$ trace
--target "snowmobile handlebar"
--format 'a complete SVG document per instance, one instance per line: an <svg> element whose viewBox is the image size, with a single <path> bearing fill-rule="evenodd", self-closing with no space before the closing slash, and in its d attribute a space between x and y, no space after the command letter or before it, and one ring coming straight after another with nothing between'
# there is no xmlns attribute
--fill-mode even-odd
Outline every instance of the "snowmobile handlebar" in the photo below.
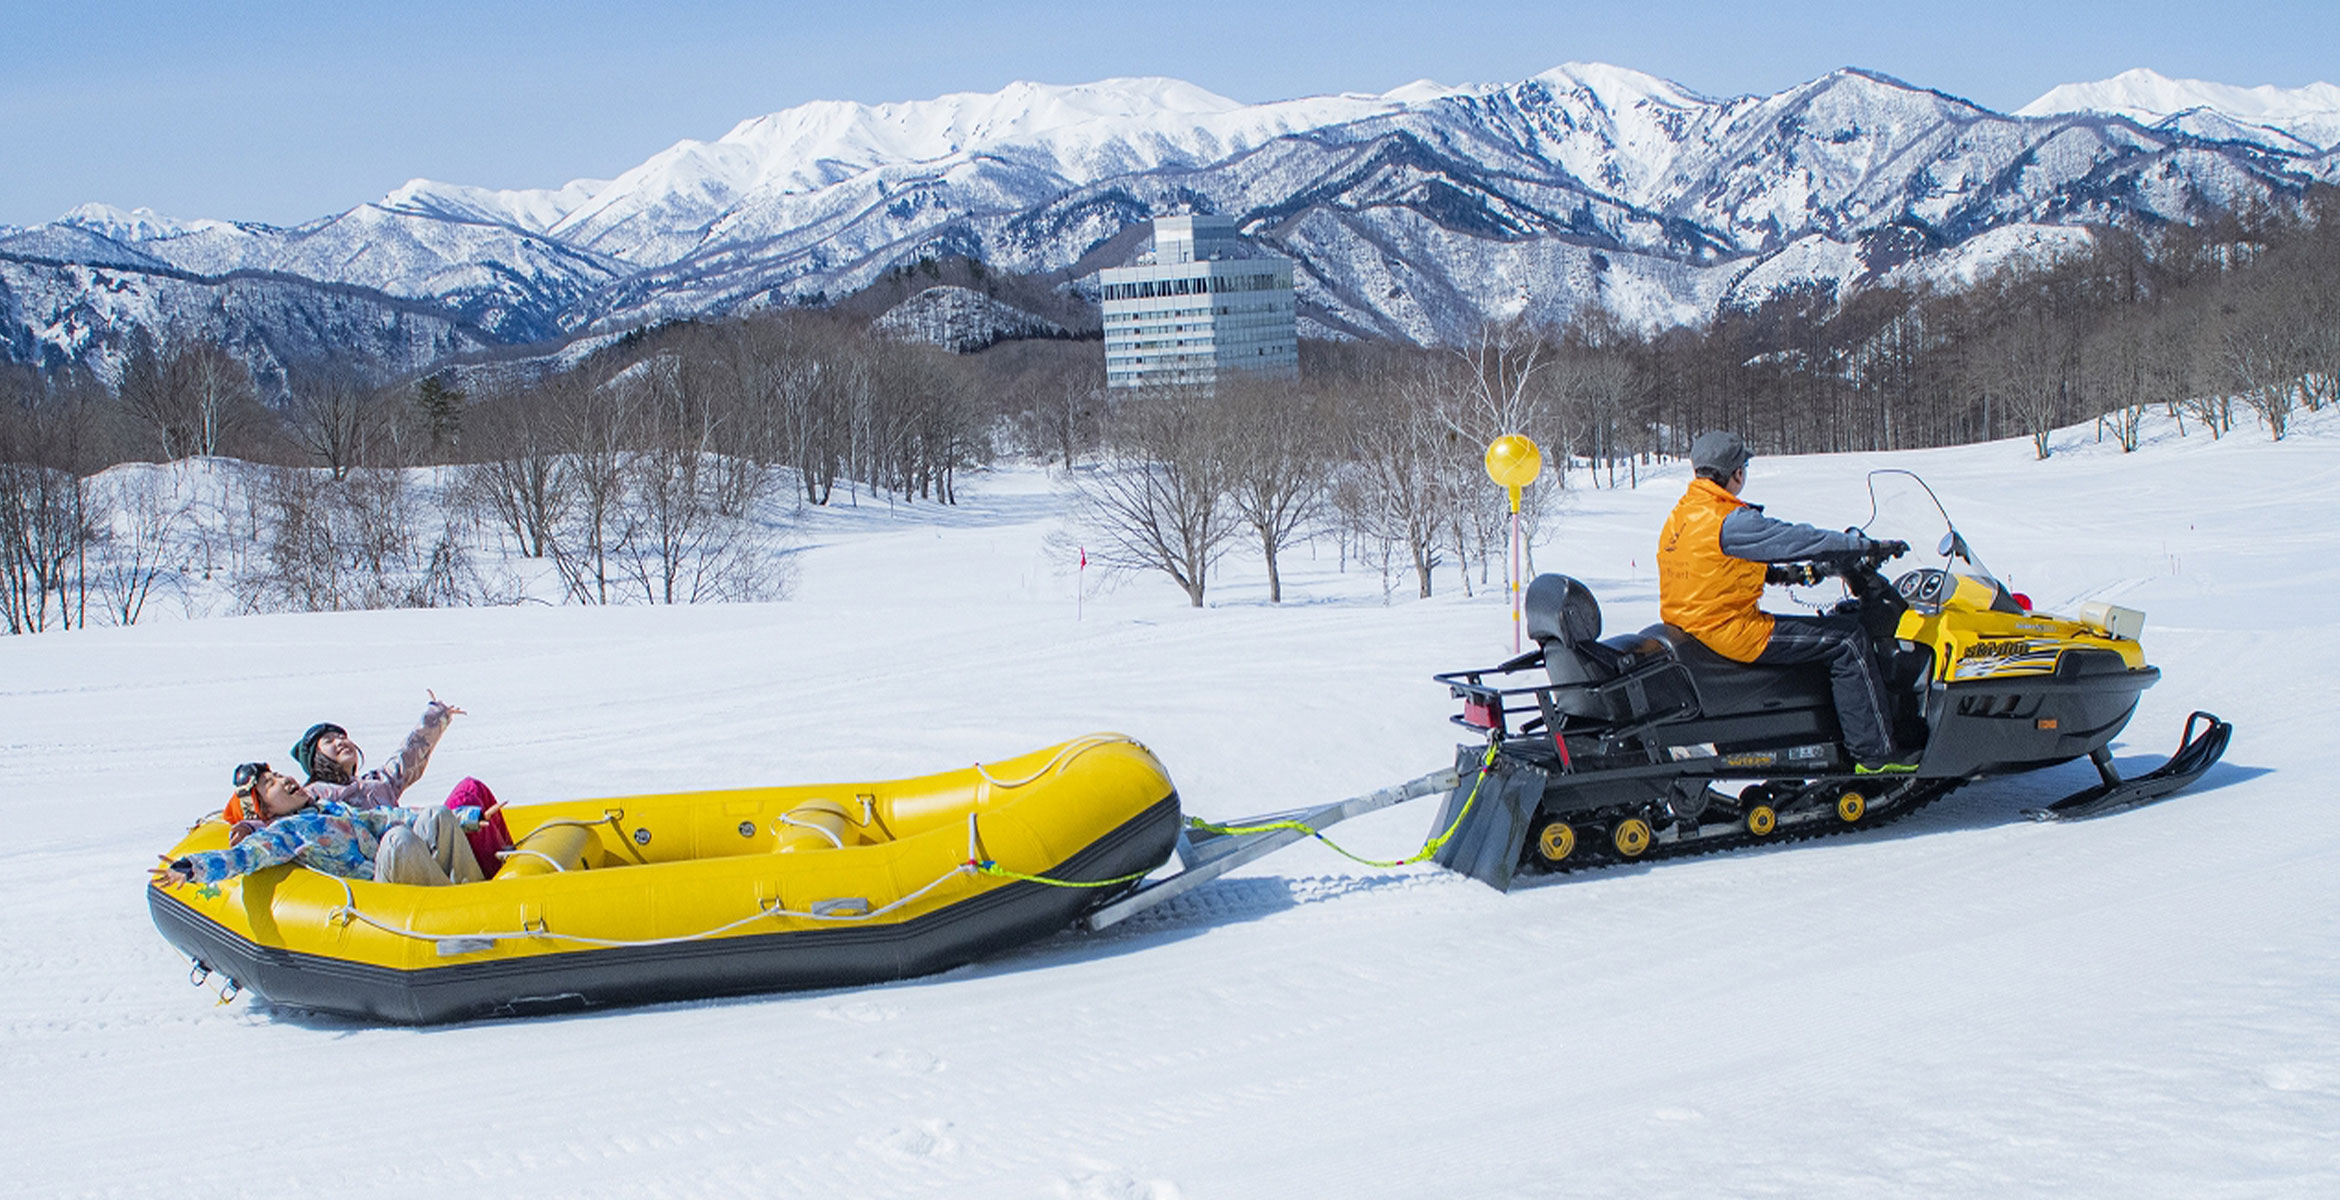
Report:
<svg viewBox="0 0 2340 1200"><path fill-rule="evenodd" d="M1865 549L1834 554L1803 561L1767 564L1765 583L1810 586L1832 576L1849 577L1860 571L1873 569L1908 552L1909 544L1898 540L1869 542Z"/></svg>

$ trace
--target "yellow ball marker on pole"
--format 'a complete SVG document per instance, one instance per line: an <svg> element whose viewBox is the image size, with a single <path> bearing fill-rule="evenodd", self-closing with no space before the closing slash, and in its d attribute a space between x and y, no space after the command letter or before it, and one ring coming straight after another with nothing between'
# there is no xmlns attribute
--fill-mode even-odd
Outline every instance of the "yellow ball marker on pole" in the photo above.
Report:
<svg viewBox="0 0 2340 1200"><path fill-rule="evenodd" d="M1497 438L1489 445L1485 458L1486 469L1492 481L1507 489L1512 520L1512 549L1510 565L1510 585L1514 623L1514 652L1519 652L1523 646L1521 632L1523 595L1520 578L1524 557L1521 539L1520 507L1521 491L1539 477L1543 465L1540 449L1524 435L1511 434Z"/></svg>

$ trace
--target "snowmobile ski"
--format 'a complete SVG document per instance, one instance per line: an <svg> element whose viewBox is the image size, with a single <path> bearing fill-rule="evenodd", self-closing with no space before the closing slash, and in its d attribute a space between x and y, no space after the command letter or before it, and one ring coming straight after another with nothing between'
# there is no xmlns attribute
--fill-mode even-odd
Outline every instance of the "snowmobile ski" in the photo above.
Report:
<svg viewBox="0 0 2340 1200"><path fill-rule="evenodd" d="M2024 815L2039 821L2078 820L2149 803L2189 786L2221 758L2231 736L2232 726L2210 713L2198 710L2188 717L2179 748L2163 765L2142 775L2124 778L2113 769L2109 749L2100 747L2088 756L2103 778L2100 784L2070 795L2046 807L2024 810Z"/></svg>

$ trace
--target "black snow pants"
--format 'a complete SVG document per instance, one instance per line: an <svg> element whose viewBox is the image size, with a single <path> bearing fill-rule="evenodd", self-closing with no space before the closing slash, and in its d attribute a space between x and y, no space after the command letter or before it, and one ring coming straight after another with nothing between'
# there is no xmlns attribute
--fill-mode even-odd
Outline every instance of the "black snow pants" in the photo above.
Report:
<svg viewBox="0 0 2340 1200"><path fill-rule="evenodd" d="M1848 754L1857 761L1889 760L1895 753L1886 718L1888 700L1882 676L1859 623L1849 617L1777 616L1770 640L1755 661L1758 666L1781 666L1824 661L1830 673L1835 707Z"/></svg>

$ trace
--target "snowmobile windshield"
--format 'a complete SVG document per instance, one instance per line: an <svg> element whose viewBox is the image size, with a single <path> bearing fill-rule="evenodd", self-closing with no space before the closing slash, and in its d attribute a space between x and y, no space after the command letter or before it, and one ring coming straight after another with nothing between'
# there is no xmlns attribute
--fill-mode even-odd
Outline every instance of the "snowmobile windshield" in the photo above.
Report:
<svg viewBox="0 0 2340 1200"><path fill-rule="evenodd" d="M1900 565L1909 569L1933 568L1986 583L2003 596L2007 591L1981 561L1952 522L1937 496L1919 475L1904 469L1873 470L1868 477L1871 506L1870 518L1860 527L1867 537L1878 540L1901 540L1912 548Z"/></svg>

